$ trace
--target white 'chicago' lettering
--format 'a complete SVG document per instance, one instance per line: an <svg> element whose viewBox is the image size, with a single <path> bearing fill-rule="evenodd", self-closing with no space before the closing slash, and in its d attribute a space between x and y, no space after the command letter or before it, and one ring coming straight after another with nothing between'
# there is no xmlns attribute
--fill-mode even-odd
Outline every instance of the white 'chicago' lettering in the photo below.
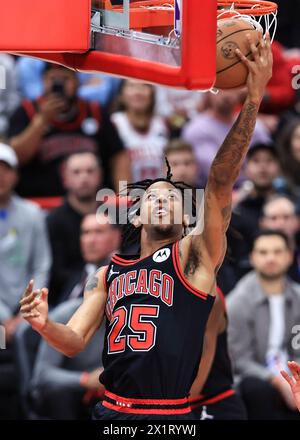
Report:
<svg viewBox="0 0 300 440"><path fill-rule="evenodd" d="M149 295L159 299L169 307L173 305L174 283L174 279L168 274L156 269L149 270L145 269L140 269L139 271L135 270L130 271L115 278L111 283L108 291L107 302L107 310L109 317L118 301L125 297L128 297L132 295Z"/></svg>

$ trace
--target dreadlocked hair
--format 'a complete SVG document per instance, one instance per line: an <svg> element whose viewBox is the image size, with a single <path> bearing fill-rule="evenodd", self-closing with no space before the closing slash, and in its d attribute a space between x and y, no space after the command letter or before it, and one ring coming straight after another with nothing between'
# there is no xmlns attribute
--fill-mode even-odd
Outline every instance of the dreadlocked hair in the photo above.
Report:
<svg viewBox="0 0 300 440"><path fill-rule="evenodd" d="M170 165L166 157L167 173L166 178L159 178L154 180L148 179L133 183L127 185L125 189L119 194L130 197L130 203L127 204L126 209L127 222L122 227L123 244L122 245L123 249L130 247L136 246L140 249L141 231L142 227L136 227L133 223L135 217L140 215L140 211L142 199L142 194L151 186L157 182L167 182L173 185L178 190L181 192L183 200L187 200L192 209L192 216L194 220L197 215L196 192L196 188L181 181L173 181ZM192 221L184 230L183 236L185 236L192 228L196 226L196 221Z"/></svg>

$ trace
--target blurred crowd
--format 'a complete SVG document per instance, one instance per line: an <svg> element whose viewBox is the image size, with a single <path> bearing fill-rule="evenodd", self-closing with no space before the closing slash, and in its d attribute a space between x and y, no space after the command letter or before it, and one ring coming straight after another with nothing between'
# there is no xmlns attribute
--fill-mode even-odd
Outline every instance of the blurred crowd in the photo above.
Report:
<svg viewBox="0 0 300 440"><path fill-rule="evenodd" d="M0 418L83 419L89 417L90 406L104 394L98 382L104 333L102 326L88 349L72 360L52 349L20 319L18 303L29 280L34 278L36 287L48 287L52 319L66 323L81 302L86 278L99 267L108 263L112 254L118 250L131 252L122 245L122 235L118 227L96 217L95 213L99 205L95 197L100 188L110 188L118 192L123 183L166 175L165 156L169 160L174 178L199 188L205 186L212 160L234 122L243 102L245 91L223 91L217 94L168 89L131 80L123 80L103 74L79 74L59 66L32 59L0 54L0 63L6 71L6 88L0 91L0 322L6 330L6 349L0 349ZM277 40L273 43L274 75L267 88L251 145L233 195L233 214L227 236L228 250L224 263L218 274L218 285L225 295L229 320L229 346L237 388L245 403L249 418L295 418L296 414L289 391L278 375L278 371L286 366L287 360L300 360L300 343L295 340L300 329L300 94L297 90L300 86L300 49L299 25L295 24L293 33L285 29L286 23L281 20Z"/></svg>

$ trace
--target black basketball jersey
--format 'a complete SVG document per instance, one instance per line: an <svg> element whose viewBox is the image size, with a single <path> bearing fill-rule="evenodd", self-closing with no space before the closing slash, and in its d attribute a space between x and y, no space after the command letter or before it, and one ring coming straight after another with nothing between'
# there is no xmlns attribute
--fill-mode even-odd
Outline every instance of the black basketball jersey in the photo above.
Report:
<svg viewBox="0 0 300 440"><path fill-rule="evenodd" d="M178 242L157 250L154 254L142 259L114 256L106 272L107 299L106 306L107 324L103 360L104 371L99 378L109 392L124 397L150 399L179 399L187 396L197 372L201 354L206 323L214 302L214 297L197 289L190 284L182 271L179 260Z"/></svg>

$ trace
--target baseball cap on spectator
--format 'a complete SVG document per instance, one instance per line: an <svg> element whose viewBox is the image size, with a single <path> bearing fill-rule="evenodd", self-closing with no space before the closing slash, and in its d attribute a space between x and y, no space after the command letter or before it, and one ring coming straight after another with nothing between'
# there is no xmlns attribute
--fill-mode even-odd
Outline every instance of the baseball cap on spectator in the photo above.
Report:
<svg viewBox="0 0 300 440"><path fill-rule="evenodd" d="M14 150L8 145L0 142L0 162L3 162L10 166L10 167L15 169L16 168L18 167L18 159L16 154Z"/></svg>
<svg viewBox="0 0 300 440"><path fill-rule="evenodd" d="M248 160L251 160L255 154L259 151L266 151L270 152L275 159L278 159L278 154L277 150L274 145L275 144L270 143L268 144L262 143L258 143L256 144L255 144L248 150L247 157Z"/></svg>

